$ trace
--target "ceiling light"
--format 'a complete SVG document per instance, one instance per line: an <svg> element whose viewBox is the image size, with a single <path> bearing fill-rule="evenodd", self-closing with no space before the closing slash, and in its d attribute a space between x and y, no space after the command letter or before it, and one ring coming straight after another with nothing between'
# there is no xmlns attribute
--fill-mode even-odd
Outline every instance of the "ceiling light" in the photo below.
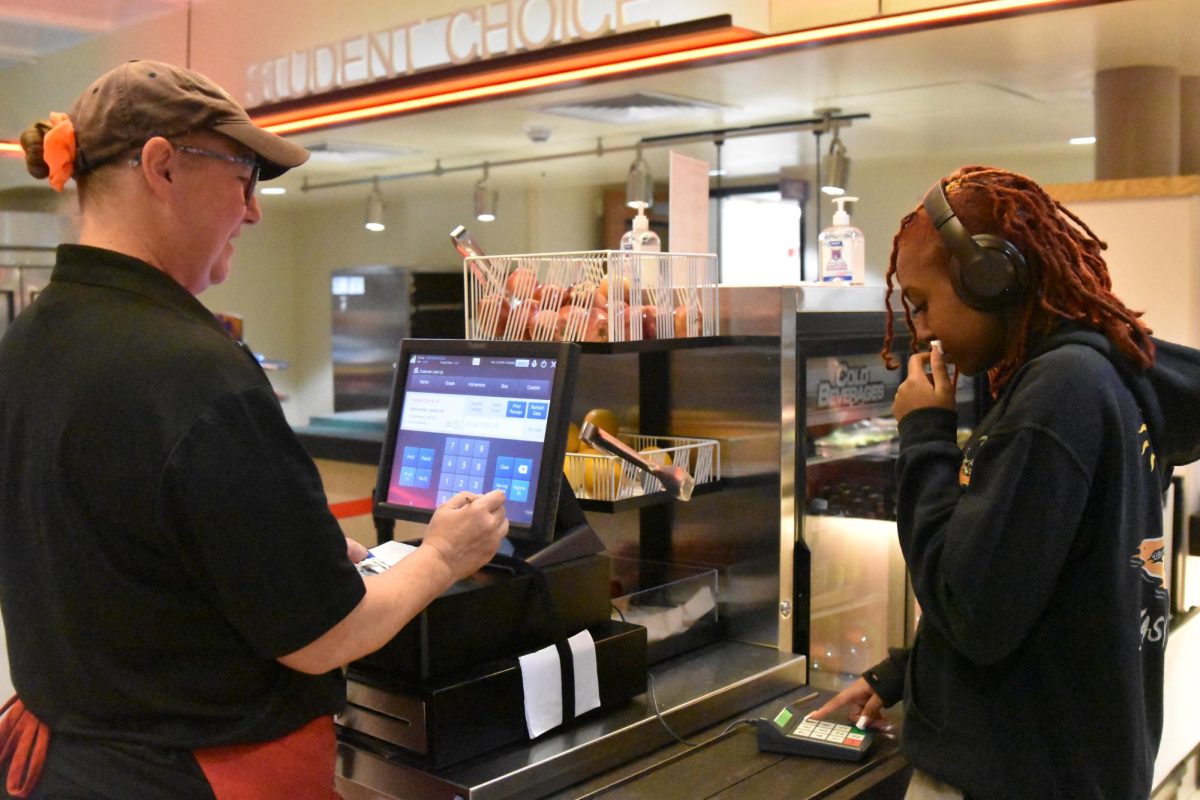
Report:
<svg viewBox="0 0 1200 800"><path fill-rule="evenodd" d="M626 194L626 206L633 208L650 208L653 204L653 182L649 167L642 155L641 145L639 144L636 151L635 159L630 167L627 179Z"/></svg>
<svg viewBox="0 0 1200 800"><path fill-rule="evenodd" d="M285 187L279 186L264 186L259 189L259 193L262 195L284 195L287 191Z"/></svg>
<svg viewBox="0 0 1200 800"><path fill-rule="evenodd" d="M496 220L496 209L498 201L498 191L488 191L485 184L488 178L488 166L485 162L483 166L483 177L476 183L474 193L474 206L476 220L488 222Z"/></svg>
<svg viewBox="0 0 1200 800"><path fill-rule="evenodd" d="M1073 137L1067 142L1071 145L1090 145L1096 143L1096 136L1084 136L1082 137Z"/></svg>
<svg viewBox="0 0 1200 800"><path fill-rule="evenodd" d="M841 141L838 127L835 123L833 127L833 137L826 162L826 168L821 190L825 195L838 196L845 194L850 166L850 160L846 153L845 144Z"/></svg>
<svg viewBox="0 0 1200 800"><path fill-rule="evenodd" d="M378 183L378 178L374 179L372 191L368 194L364 226L368 231L375 232L384 231L386 227L384 220L384 201Z"/></svg>

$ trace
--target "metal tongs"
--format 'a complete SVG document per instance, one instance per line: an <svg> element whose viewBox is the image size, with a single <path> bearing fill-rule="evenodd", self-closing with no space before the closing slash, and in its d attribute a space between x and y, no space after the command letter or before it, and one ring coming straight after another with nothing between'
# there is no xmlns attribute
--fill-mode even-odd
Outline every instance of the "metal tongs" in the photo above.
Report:
<svg viewBox="0 0 1200 800"><path fill-rule="evenodd" d="M664 467L653 463L614 436L599 428L590 422L584 422L579 433L580 440L594 447L621 458L655 477L669 494L680 501L690 501L695 485L695 479L683 468L675 465Z"/></svg>

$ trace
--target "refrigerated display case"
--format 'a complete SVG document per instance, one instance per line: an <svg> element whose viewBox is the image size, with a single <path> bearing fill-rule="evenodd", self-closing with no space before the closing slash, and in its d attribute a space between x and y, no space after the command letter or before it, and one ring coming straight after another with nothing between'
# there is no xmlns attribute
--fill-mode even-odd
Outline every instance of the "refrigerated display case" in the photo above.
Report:
<svg viewBox="0 0 1200 800"><path fill-rule="evenodd" d="M881 355L886 319L884 312L802 313L797 314L797 360L804 389L797 462L802 472L800 539L807 551L802 556L808 563L808 629L796 632L797 649L809 654L810 683L823 688L839 688L852 682L866 669L887 657L887 648L910 644L920 611L910 588L896 530L896 461L898 453L898 428L890 408L905 373L911 342L899 315L892 352L900 368L887 370ZM980 380L963 377L958 381L959 441L964 443L985 399Z"/></svg>

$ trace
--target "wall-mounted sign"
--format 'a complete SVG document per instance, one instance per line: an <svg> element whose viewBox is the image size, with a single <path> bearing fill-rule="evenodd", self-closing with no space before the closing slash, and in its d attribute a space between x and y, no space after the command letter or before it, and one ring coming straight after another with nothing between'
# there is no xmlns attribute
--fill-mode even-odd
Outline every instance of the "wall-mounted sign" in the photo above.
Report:
<svg viewBox="0 0 1200 800"><path fill-rule="evenodd" d="M505 0L466 7L446 14L405 22L388 28L346 37L249 64L245 105L250 108L453 65L457 65L612 34L623 33L656 25L651 0Z"/></svg>

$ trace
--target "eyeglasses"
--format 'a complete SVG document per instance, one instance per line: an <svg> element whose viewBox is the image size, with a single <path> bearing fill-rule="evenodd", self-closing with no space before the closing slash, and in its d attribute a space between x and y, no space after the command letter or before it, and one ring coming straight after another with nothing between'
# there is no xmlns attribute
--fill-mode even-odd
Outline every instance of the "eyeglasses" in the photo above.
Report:
<svg viewBox="0 0 1200 800"><path fill-rule="evenodd" d="M253 197L261 169L261 163L256 156L235 156L189 145L171 142L177 151L251 167L251 173L241 179L245 180L244 195L244 201L248 205ZM131 166L141 165L141 154L139 153L129 162Z"/></svg>

